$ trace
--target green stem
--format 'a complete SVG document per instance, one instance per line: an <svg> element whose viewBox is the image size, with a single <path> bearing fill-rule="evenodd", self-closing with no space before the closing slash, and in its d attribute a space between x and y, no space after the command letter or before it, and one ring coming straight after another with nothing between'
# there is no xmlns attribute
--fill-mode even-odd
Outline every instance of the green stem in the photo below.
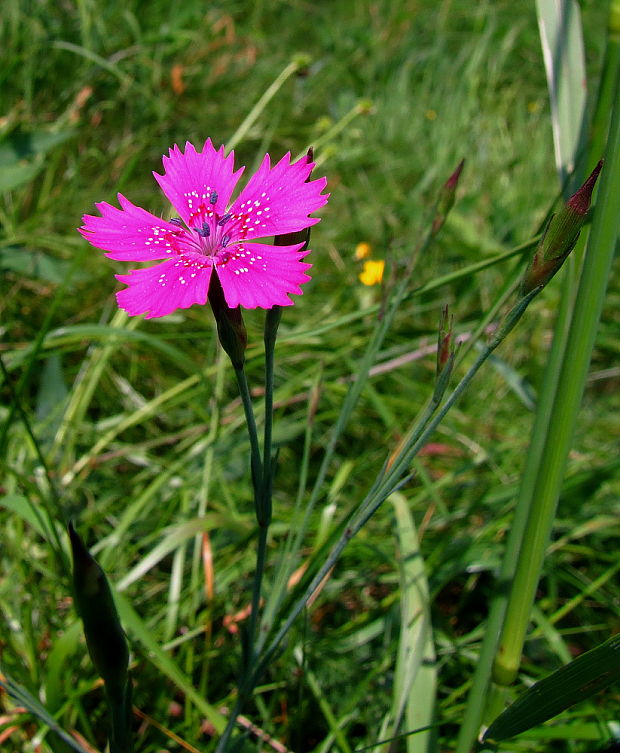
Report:
<svg viewBox="0 0 620 753"><path fill-rule="evenodd" d="M506 610L509 586L513 579L528 515L531 492L527 482L533 478L533 472L541 452L550 416L551 400L545 400L542 392L553 395L564 349L564 338L558 335L565 331L569 312L568 295L562 301L556 324L556 332L546 370L547 378L540 397L532 433L532 439L522 476L522 484L509 532L497 581L496 592L492 601L480 651L476 664L463 720L460 729L455 753L467 753L478 735L484 714L493 662ZM565 291L569 286L567 277L563 282Z"/></svg>
<svg viewBox="0 0 620 753"><path fill-rule="evenodd" d="M275 306L267 311L264 334L265 356L265 417L263 451L262 521L258 523L269 527L272 513L272 439L275 347L277 332L282 312L281 306Z"/></svg>
<svg viewBox="0 0 620 753"><path fill-rule="evenodd" d="M243 404L251 447L251 467L255 507L259 530L256 568L254 577L248 638L249 650L243 672L241 684L244 684L251 672L251 667L255 657L255 637L257 626L265 558L268 524L265 517L264 502L264 477L256 424L248 385L244 367L235 369L239 390Z"/></svg>
<svg viewBox="0 0 620 753"><path fill-rule="evenodd" d="M240 712L246 697L242 695L240 687L239 695L230 714L225 728L216 746L215 753L225 753L231 736L236 724L236 719Z"/></svg>
<svg viewBox="0 0 620 753"><path fill-rule="evenodd" d="M248 383L244 367L234 369L241 398L243 405L251 448L251 466L252 478L257 516L259 518L259 501L261 497L262 487L262 464L256 424Z"/></svg>
<svg viewBox="0 0 620 753"><path fill-rule="evenodd" d="M541 288L537 288L518 301L505 318L489 344L476 360L451 394L440 411L433 420L428 423L438 404L434 400L424 413L420 423L421 429L413 432L410 439L400 452L398 457L379 485L375 484L360 505L353 513L348 524L326 559L300 598L296 601L288 615L269 645L262 654L260 662L255 670L253 683L257 682L285 636L316 590L335 564L346 546L378 509L388 496L404 483L403 474L412 458L426 442L449 410L462 394L484 362L515 326L534 297L540 292Z"/></svg>
<svg viewBox="0 0 620 753"><path fill-rule="evenodd" d="M508 313L496 331L492 339L480 353L473 364L447 399L438 413L429 423L430 419L439 403L440 396L434 395L429 407L397 457L392 464L377 492L383 495L387 488L387 494L391 493L395 480L401 477L407 470L412 460L468 386L480 368L498 346L508 335L522 316L530 302L540 292L541 288L536 288L527 295L520 299Z"/></svg>
<svg viewBox="0 0 620 753"><path fill-rule="evenodd" d="M559 495L583 392L610 269L617 240L617 219L620 214L620 106L616 83L616 99L612 117L605 168L602 172L598 200L579 288L572 317L570 331L558 383L560 387L555 397L552 410L553 420L548 430L538 473L532 490L532 504L515 575L493 672L495 680L501 685L509 685L516 677L532 605L553 523Z"/></svg>
<svg viewBox="0 0 620 753"><path fill-rule="evenodd" d="M455 753L469 753L479 733L483 720L492 720L494 699L487 702L492 667L506 612L510 585L513 581L531 503L534 483L547 439L547 432L568 334L568 328L576 284L574 269L572 276L565 276L552 346L545 371L545 379L539 396L535 420L515 508L514 518L510 526L501 568L497 581L497 592L492 602L479 655L476 664ZM620 45L611 25L592 127L589 158L586 174L592 169L604 150L615 91L617 71L620 67ZM577 247L569 260L573 267L582 256L581 249ZM493 684L491 696L495 699L502 697L499 687Z"/></svg>
<svg viewBox="0 0 620 753"><path fill-rule="evenodd" d="M239 684L238 696L223 733L218 742L215 753L223 753L226 749L235 726L237 717L246 701L253 684L252 679L253 675L252 667L256 657L255 640L260 602L260 597L265 561L268 526L262 525L263 515L263 468L253 407L245 370L241 367L234 369L245 415L251 449L252 478L256 513L259 524L256 570L253 585L251 611L249 619L248 638L249 648Z"/></svg>

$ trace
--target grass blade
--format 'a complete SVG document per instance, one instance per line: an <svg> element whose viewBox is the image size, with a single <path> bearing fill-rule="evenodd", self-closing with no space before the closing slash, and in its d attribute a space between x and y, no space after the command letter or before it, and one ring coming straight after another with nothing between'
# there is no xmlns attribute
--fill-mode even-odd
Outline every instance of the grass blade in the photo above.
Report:
<svg viewBox="0 0 620 753"><path fill-rule="evenodd" d="M501 684L510 684L516 674L531 607L552 525L586 379L618 235L618 218L620 214L620 104L617 99L613 114L605 168L602 174L597 205L572 318L547 435L531 497L533 502L507 609L502 638L500 642L494 673Z"/></svg>
<svg viewBox="0 0 620 753"><path fill-rule="evenodd" d="M575 0L537 0L538 22L549 91L556 164L562 185L566 183L568 177L573 172L583 141L585 119L586 89L584 84L586 80L585 57L579 5Z"/></svg>
<svg viewBox="0 0 620 753"><path fill-rule="evenodd" d="M24 707L57 735L67 744L78 753L91 753L81 746L78 742L59 726L52 716L47 711L37 699L25 688L6 675L0 674L0 685L17 704Z"/></svg>
<svg viewBox="0 0 620 753"><path fill-rule="evenodd" d="M601 645L587 652L534 685L526 691L495 720L483 736L485 741L499 741L516 735L550 719L576 703L589 697L615 682L620 681L620 635L616 635Z"/></svg>
<svg viewBox="0 0 620 753"><path fill-rule="evenodd" d="M390 498L395 514L400 566L401 598L401 631L394 683L394 700L392 712L393 724L391 734L396 737L404 716L407 731L429 727L433 724L437 678L432 630L430 619L428 585L422 556L419 549L418 536L406 496L396 491ZM432 749L434 734L432 729L426 729L420 733L407 736L407 753L426 753Z"/></svg>

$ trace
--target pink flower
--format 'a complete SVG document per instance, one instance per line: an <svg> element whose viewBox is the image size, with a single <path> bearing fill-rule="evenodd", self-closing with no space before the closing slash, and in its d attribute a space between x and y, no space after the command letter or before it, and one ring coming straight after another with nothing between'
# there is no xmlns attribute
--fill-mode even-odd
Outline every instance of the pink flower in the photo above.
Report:
<svg viewBox="0 0 620 753"><path fill-rule="evenodd" d="M320 221L308 216L327 202L328 196L321 193L327 183L325 178L306 182L315 164L304 158L291 165L289 153L271 168L269 155L265 156L260 167L230 207L229 202L243 168L234 172L234 154L225 156L223 146L216 152L209 138L200 153L188 142L183 153L176 144L163 159L164 175L153 173L163 192L181 218L164 220L136 206L119 193L120 210L104 201L95 205L102 216L85 215L80 232L92 245L105 251L108 258L123 261L148 262L165 259L162 263L115 276L128 287L117 293L118 305L130 315L146 314L146 318L160 317L195 304L206 304L213 269L217 273L228 306L250 308L292 305L289 293L302 294L301 285L311 279L305 271L313 265L301 261L310 251L301 251L303 244L277 246L254 242L263 237L300 231Z"/></svg>

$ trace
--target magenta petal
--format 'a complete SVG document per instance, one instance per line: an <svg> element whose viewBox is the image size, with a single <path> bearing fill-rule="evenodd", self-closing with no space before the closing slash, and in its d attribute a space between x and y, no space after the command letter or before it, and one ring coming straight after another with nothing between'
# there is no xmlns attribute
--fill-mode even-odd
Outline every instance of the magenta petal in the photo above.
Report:
<svg viewBox="0 0 620 753"><path fill-rule="evenodd" d="M162 190L188 227L199 227L213 212L224 215L232 193L244 167L234 172L234 152L224 157L224 146L217 151L213 147L211 140L207 139L201 152L197 152L193 145L187 141L184 154L177 145L170 149L169 156L163 156L164 176L153 173ZM216 199L215 204L210 200Z"/></svg>
<svg viewBox="0 0 620 753"><path fill-rule="evenodd" d="M149 268L130 271L128 275L115 275L118 280L129 286L117 293L117 304L130 315L146 314L146 318L151 318L164 316L178 309L188 308L194 304L204 305L206 303L212 266L189 258L179 258L169 260Z"/></svg>
<svg viewBox="0 0 620 753"><path fill-rule="evenodd" d="M216 270L228 305L232 308L240 305L246 308L270 308L275 305L286 306L293 303L287 295L292 293L302 294L301 285L311 279L305 271L313 265L301 261L309 252L300 252L303 244L288 246L277 246L262 244L246 243L231 249L230 255L224 263L216 262Z"/></svg>
<svg viewBox="0 0 620 753"><path fill-rule="evenodd" d="M266 155L259 169L250 180L230 209L233 216L227 229L235 239L256 238L299 231L318 222L318 218L309 218L308 215L323 206L328 201L328 195L320 195L326 184L326 178L305 182L314 166L305 157L290 165L290 154L287 154L271 169L269 155Z"/></svg>
<svg viewBox="0 0 620 753"><path fill-rule="evenodd" d="M258 238L302 231L320 220L309 216L327 202L329 194L323 194L326 179L309 180L313 165L305 157L292 165L288 153L273 168L268 155L232 206L228 208L234 190L243 169L235 171L233 154L226 156L223 145L218 151L208 138L200 152L188 142L182 151L176 144L163 159L164 175L153 174L180 217L168 222L134 205L119 193L120 209L105 202L96 204L101 216L85 215L80 232L92 245L103 250L108 257L122 261L143 261L166 260L161 264L116 277L128 287L117 294L118 305L132 315L144 314L147 318L164 316L175 310L207 302L212 270L215 266L228 305L234 308L240 305L249 308L292 305L290 294L302 294L301 286L311 278L306 273L311 265L302 261L308 252L301 252L302 245L276 246L255 243Z"/></svg>
<svg viewBox="0 0 620 753"><path fill-rule="evenodd" d="M78 230L92 245L107 252L106 257L122 261L149 261L166 258L192 248L188 245L186 232L177 226L162 219L133 204L122 195L118 194L121 210L105 202L95 204L102 216L83 215L83 226Z"/></svg>

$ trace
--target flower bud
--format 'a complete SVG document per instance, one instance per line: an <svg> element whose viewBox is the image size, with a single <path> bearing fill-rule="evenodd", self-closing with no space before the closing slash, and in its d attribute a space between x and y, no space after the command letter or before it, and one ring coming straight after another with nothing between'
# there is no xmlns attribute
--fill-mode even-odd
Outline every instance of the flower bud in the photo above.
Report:
<svg viewBox="0 0 620 753"><path fill-rule="evenodd" d="M241 312L240 307L231 308L227 305L219 279L216 274L212 274L209 286L208 299L216 321L218 336L223 349L230 358L234 368L238 370L243 368L245 360L245 350L247 346L247 333Z"/></svg>
<svg viewBox="0 0 620 753"><path fill-rule="evenodd" d="M370 244L366 242L361 242L357 244L354 252L356 260L361 260L366 259L371 256L372 252L372 248Z"/></svg>
<svg viewBox="0 0 620 753"><path fill-rule="evenodd" d="M562 208L551 217L530 263L524 275L521 285L520 293L522 297L539 287L546 285L559 269L574 247L576 243L590 207L593 189L603 164L601 159L581 188L571 196Z"/></svg>
<svg viewBox="0 0 620 753"><path fill-rule="evenodd" d="M95 668L104 681L108 693L119 698L125 697L128 675L129 650L107 579L102 569L91 555L71 524L68 529L72 549L74 602L78 613L82 620L87 647Z"/></svg>
<svg viewBox="0 0 620 753"><path fill-rule="evenodd" d="M446 305L443 310L438 333L436 376L435 386L433 394L433 401L437 403L441 400L449 383L451 377L455 359L455 347L453 337L453 317L449 316L448 306Z"/></svg>
<svg viewBox="0 0 620 753"><path fill-rule="evenodd" d="M437 362L436 373L438 378L454 354L454 345L452 340L453 332L453 317L449 317L449 311L447 304L443 310L438 333Z"/></svg>
<svg viewBox="0 0 620 753"><path fill-rule="evenodd" d="M448 215L454 204L455 200L456 191L465 160L462 159L450 177L442 187L439 194L435 216L432 224L431 233L433 236L437 234L443 226Z"/></svg>

